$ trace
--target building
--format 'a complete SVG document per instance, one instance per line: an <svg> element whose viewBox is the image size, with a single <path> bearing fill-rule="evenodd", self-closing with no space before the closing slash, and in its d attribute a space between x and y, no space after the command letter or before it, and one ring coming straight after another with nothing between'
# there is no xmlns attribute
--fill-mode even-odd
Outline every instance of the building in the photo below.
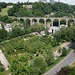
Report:
<svg viewBox="0 0 75 75"><path fill-rule="evenodd" d="M24 5L22 6L28 8L26 9L31 9L33 5Z"/></svg>
<svg viewBox="0 0 75 75"><path fill-rule="evenodd" d="M6 24L5 28L4 26L5 30L7 30L8 32L13 30L12 29L12 28L10 24Z"/></svg>
<svg viewBox="0 0 75 75"><path fill-rule="evenodd" d="M13 30L12 29L12 28L10 24L6 24L4 27L6 31L7 30L8 32ZM2 29L2 26L0 25L0 29ZM0 24L2 23L0 20Z"/></svg>
<svg viewBox="0 0 75 75"><path fill-rule="evenodd" d="M51 29L48 30L51 35L55 33L55 32L59 30L63 27L65 27L65 28L69 26L67 25L61 24L60 27L54 26L49 28Z"/></svg>
<svg viewBox="0 0 75 75"><path fill-rule="evenodd" d="M61 24L60 27L60 28L64 27L68 27L68 25Z"/></svg>
<svg viewBox="0 0 75 75"><path fill-rule="evenodd" d="M49 3L54 4L56 2L53 0L49 0Z"/></svg>
<svg viewBox="0 0 75 75"><path fill-rule="evenodd" d="M47 3L47 0L38 0L38 2L42 2Z"/></svg>
<svg viewBox="0 0 75 75"><path fill-rule="evenodd" d="M61 28L54 26L52 27L50 27L49 33L52 34L53 34Z"/></svg>

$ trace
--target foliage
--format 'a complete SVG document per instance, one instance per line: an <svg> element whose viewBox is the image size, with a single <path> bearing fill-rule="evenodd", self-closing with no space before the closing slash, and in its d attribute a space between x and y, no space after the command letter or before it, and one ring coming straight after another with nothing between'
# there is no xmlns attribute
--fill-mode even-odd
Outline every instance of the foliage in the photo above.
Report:
<svg viewBox="0 0 75 75"><path fill-rule="evenodd" d="M15 19L10 18L6 15L4 16L0 16L0 21L7 23L11 23L15 21Z"/></svg>
<svg viewBox="0 0 75 75"><path fill-rule="evenodd" d="M23 74L27 75L29 70L28 69L28 64L29 56L27 55L22 55L17 58L13 58L11 64L10 69L12 72L12 74L19 75L25 75Z"/></svg>
<svg viewBox="0 0 75 75"><path fill-rule="evenodd" d="M74 10L74 5L70 6L67 4L61 3L57 3L57 2L53 4L40 2L30 3L24 3L24 5L28 4L26 5L31 4L32 6L32 8L30 9L28 9L24 7L22 7L23 3L19 3L19 2L16 4L14 4L13 8L9 9L8 11L8 15L11 16L24 17L22 16L27 17L34 17L32 16L39 17L44 17L48 15L50 15L51 11L52 12L55 14L50 16L57 17L61 17L68 16L68 18L70 14L74 14L75 8ZM71 17L72 17L72 16L71 15Z"/></svg>
<svg viewBox="0 0 75 75"><path fill-rule="evenodd" d="M67 49L64 47L62 50L62 55L60 56L66 56L67 52Z"/></svg>
<svg viewBox="0 0 75 75"><path fill-rule="evenodd" d="M62 68L59 72L58 71L56 75L68 75L70 71L68 68Z"/></svg>
<svg viewBox="0 0 75 75"><path fill-rule="evenodd" d="M75 29L74 31L75 27L74 25L73 27L69 28L62 28L54 34L54 38L59 42L61 42L61 40L71 41L75 41L75 37L74 39L75 35Z"/></svg>
<svg viewBox="0 0 75 75"><path fill-rule="evenodd" d="M3 8L7 7L7 3L3 2L0 2L0 7Z"/></svg>
<svg viewBox="0 0 75 75"><path fill-rule="evenodd" d="M45 34L45 35L49 35L48 27L47 29L46 27Z"/></svg>
<svg viewBox="0 0 75 75"><path fill-rule="evenodd" d="M1 41L6 40L7 36L7 32L4 27L4 24L2 22L2 29L0 29L0 42L3 42Z"/></svg>
<svg viewBox="0 0 75 75"><path fill-rule="evenodd" d="M12 74L17 74L15 75L22 74L33 75L37 74L35 75L42 74L46 69L46 67L54 63L54 59L53 52L51 48L51 43L50 45L51 38L49 37L44 37L34 36L28 40L26 40L24 41L23 37L19 37L12 39L7 42L3 44L2 44L5 49L4 51L6 52L4 52L8 57L12 57L11 58L10 64L11 62L10 66L10 70L12 71ZM16 51L20 50L21 52L24 51L23 53L26 53L18 56L15 51L16 49ZM14 57L10 56L13 54L17 55ZM37 61L37 65L36 63Z"/></svg>
<svg viewBox="0 0 75 75"><path fill-rule="evenodd" d="M7 32L4 27L4 25L2 25L2 29L0 29L0 34L1 34L0 38L0 42L2 42L2 41L10 39L15 37L20 36L31 33L31 32L35 32L35 31L39 32L43 30L44 30L44 25L40 24L35 26L29 27L26 23L26 26L24 27L25 24L22 26L25 28L22 29L20 28L22 27L16 26L12 28L12 33L11 31ZM14 20L16 20L15 18Z"/></svg>
<svg viewBox="0 0 75 75"><path fill-rule="evenodd" d="M59 55L62 51L62 48L60 47L58 50Z"/></svg>
<svg viewBox="0 0 75 75"><path fill-rule="evenodd" d="M54 61L53 51L52 49L53 45L55 47L57 46L59 42L56 41L58 40L53 39L49 36L45 36L41 37L37 36L33 36L32 38L27 39L27 37L18 37L8 41L7 43L8 47L5 47L5 50L3 51L10 50L5 53L9 55L7 55L9 58L10 56L12 61L9 63L11 63L10 65L10 69L13 75L14 74L18 75L21 74L32 75L36 75L41 74L45 71L46 67L56 63L56 61ZM62 58L66 55L67 51L64 47L62 50ZM22 55L17 55L16 52L14 52L19 50L22 51L23 49ZM12 57L11 58L11 54L13 56L12 54L14 54L17 56ZM6 43L2 46L4 47L6 44ZM74 29L73 30L74 32ZM27 40L24 40L25 39Z"/></svg>
<svg viewBox="0 0 75 75"><path fill-rule="evenodd" d="M8 15L10 16L14 16L18 17L16 16L21 17L19 16L24 17L30 16L28 17L32 16L31 12L28 10L26 10L28 9L24 7L24 9L20 3L16 4L13 6L14 7L8 10Z"/></svg>
<svg viewBox="0 0 75 75"><path fill-rule="evenodd" d="M4 67L2 65L0 60L0 72L3 72L4 71Z"/></svg>
<svg viewBox="0 0 75 75"><path fill-rule="evenodd" d="M62 17L67 15L63 12L58 11L53 15L56 17Z"/></svg>
<svg viewBox="0 0 75 75"><path fill-rule="evenodd" d="M41 31L44 30L44 26L41 24L40 25L36 25L37 26L29 27L27 25L24 24L23 26L24 26L24 29L23 30L20 27L15 27L12 29L12 34L13 36L12 37L17 37L17 36L21 36L26 34L28 34L32 32L39 31L39 32ZM25 26L24 25L25 25Z"/></svg>
<svg viewBox="0 0 75 75"><path fill-rule="evenodd" d="M7 54L9 54L13 52L14 51L14 47L10 44L6 44L5 46L5 50Z"/></svg>
<svg viewBox="0 0 75 75"><path fill-rule="evenodd" d="M45 62L46 60L47 66L48 66L54 63L54 56L52 50L51 52L51 47L49 45L48 48L46 51Z"/></svg>
<svg viewBox="0 0 75 75"><path fill-rule="evenodd" d="M75 73L75 67L71 67L70 66L62 68L61 69L56 75L74 75Z"/></svg>
<svg viewBox="0 0 75 75"><path fill-rule="evenodd" d="M43 58L41 57L35 57L33 60L32 68L33 74L34 75L39 75L43 73L46 69L46 64Z"/></svg>
<svg viewBox="0 0 75 75"><path fill-rule="evenodd" d="M73 68L70 68L70 72L69 75L75 75L75 67L71 67Z"/></svg>
<svg viewBox="0 0 75 75"><path fill-rule="evenodd" d="M1 6L0 8L0 13L1 11Z"/></svg>

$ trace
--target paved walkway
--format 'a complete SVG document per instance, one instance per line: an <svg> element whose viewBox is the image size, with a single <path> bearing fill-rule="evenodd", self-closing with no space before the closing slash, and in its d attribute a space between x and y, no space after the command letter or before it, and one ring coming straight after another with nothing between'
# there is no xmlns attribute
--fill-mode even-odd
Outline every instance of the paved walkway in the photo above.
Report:
<svg viewBox="0 0 75 75"><path fill-rule="evenodd" d="M44 74L45 75L56 75L56 72L60 71L62 67L66 66L67 65L71 65L75 60L75 54L73 49L66 57L55 66Z"/></svg>
<svg viewBox="0 0 75 75"><path fill-rule="evenodd" d="M65 47L67 49L73 45L69 42L65 42L67 43L63 43L53 51L54 57L56 60L61 54L60 55L58 51L60 47L61 48Z"/></svg>
<svg viewBox="0 0 75 75"><path fill-rule="evenodd" d="M9 61L8 63L8 61L2 52L0 52L0 60L3 65L6 71L7 70L8 70Z"/></svg>

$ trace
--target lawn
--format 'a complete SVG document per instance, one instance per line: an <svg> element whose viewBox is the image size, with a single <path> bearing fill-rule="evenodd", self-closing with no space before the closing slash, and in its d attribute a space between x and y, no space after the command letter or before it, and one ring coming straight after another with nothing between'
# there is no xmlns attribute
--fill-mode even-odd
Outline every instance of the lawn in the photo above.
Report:
<svg viewBox="0 0 75 75"><path fill-rule="evenodd" d="M74 62L71 66L71 67L75 67L75 60Z"/></svg>
<svg viewBox="0 0 75 75"><path fill-rule="evenodd" d="M9 11L7 10L11 8L10 7L6 7L5 9L4 7L0 13L0 15L4 15L2 16L7 15L8 15L7 11Z"/></svg>
<svg viewBox="0 0 75 75"><path fill-rule="evenodd" d="M6 71L6 70L2 72L2 75L7 75L11 73L11 71L9 70Z"/></svg>

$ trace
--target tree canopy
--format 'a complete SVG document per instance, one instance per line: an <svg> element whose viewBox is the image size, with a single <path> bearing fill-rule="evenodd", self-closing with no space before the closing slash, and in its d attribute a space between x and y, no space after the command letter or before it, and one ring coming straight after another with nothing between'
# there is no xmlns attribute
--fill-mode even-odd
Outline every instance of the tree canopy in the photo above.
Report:
<svg viewBox="0 0 75 75"><path fill-rule="evenodd" d="M46 18L48 14L49 15L52 17L52 16L55 17L64 17L62 16L74 17L69 15L74 15L75 17L74 12L75 12L74 5L71 6L67 4L61 3L57 3L57 2L53 4L40 2L36 2L31 4L32 6L32 8L28 9L27 8L22 6L23 4L19 3L14 5L13 8L9 9L8 11L8 15L11 16L24 17L22 16L27 17L34 17L32 16L39 17L45 17L46 15ZM53 11L54 15L50 15ZM24 5L25 5L26 4L24 4ZM17 8L18 8L18 9L17 10Z"/></svg>

